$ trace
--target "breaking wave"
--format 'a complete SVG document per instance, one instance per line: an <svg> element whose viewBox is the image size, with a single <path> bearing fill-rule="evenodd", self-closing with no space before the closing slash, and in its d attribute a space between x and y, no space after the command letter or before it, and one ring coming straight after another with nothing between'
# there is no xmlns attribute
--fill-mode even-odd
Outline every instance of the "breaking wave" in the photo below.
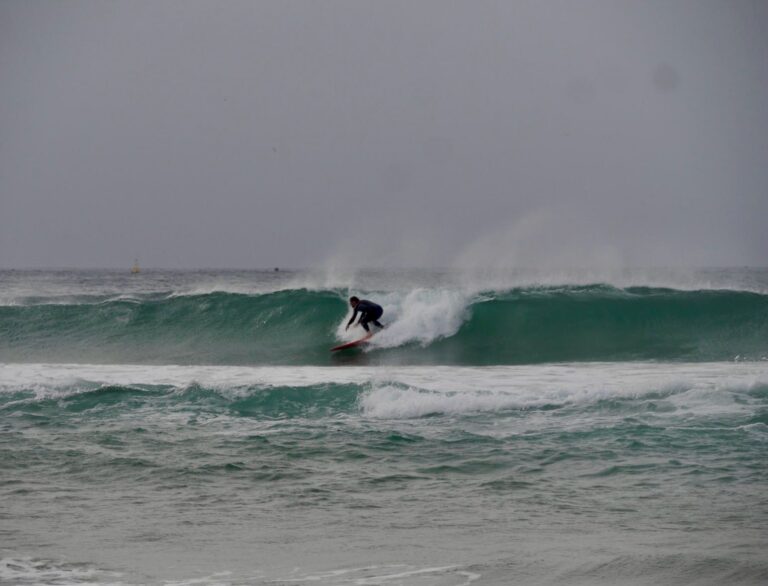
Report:
<svg viewBox="0 0 768 586"><path fill-rule="evenodd" d="M221 292L186 295L164 294L138 294L133 296L80 298L75 303L52 299L0 307L0 361L135 364L287 365L368 364L437 364L476 365L584 361L661 360L676 361L763 360L768 356L768 294L728 290L683 290L643 287L618 288L606 285L530 287L472 293L458 289L417 289L364 294L383 305L385 327L365 350L332 355L327 350L340 341L360 337L362 329L343 329L348 318L347 291L294 289L256 294Z"/></svg>

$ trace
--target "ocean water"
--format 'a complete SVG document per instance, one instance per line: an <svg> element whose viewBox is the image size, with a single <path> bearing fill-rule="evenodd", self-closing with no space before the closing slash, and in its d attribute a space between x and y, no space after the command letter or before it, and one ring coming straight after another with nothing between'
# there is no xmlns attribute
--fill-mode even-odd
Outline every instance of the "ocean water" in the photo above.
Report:
<svg viewBox="0 0 768 586"><path fill-rule="evenodd" d="M316 271L42 271L0 271L0 584L226 585L269 584L356 585L649 584L768 584L768 269L711 269L547 272L362 271L339 274ZM362 336L359 327L345 331L350 293L381 303L386 326L367 348L332 354L329 347Z"/></svg>

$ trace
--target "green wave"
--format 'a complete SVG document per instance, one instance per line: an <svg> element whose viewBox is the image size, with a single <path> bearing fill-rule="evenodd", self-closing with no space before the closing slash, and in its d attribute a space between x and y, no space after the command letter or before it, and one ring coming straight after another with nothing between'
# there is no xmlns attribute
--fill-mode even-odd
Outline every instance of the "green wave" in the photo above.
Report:
<svg viewBox="0 0 768 586"><path fill-rule="evenodd" d="M290 290L251 295L220 292L188 296L148 295L130 299L96 300L90 303L36 304L0 307L0 362L39 362L256 365L261 364L446 364L473 365L581 361L656 360L704 361L742 359L753 360L768 357L768 295L744 291L716 290L686 291L638 287L621 289L595 284L591 286L528 288L487 292L467 298L464 306L450 309L460 313L460 325L453 335L420 336L419 343L407 340L399 346L331 355L328 348L338 343L335 332L347 314L345 295L340 291ZM392 312L383 319L389 326L407 326Z"/></svg>
<svg viewBox="0 0 768 586"><path fill-rule="evenodd" d="M303 386L261 384L238 386L230 383L220 388L193 383L183 387L161 384L127 385L83 382L50 386L45 392L24 387L0 393L0 416L35 425L79 425L85 421L113 421L134 415L142 426L144 414L183 414L185 419L220 417L258 421L325 420L346 416L425 418L461 415L485 418L491 413L524 418L534 409L543 413L560 411L563 417L579 413L584 416L613 414L622 416L620 422L606 433L612 434L631 427L632 440L638 449L643 445L645 434L671 416L686 418L692 414L687 410L679 411L672 398L691 389L691 385L685 383L657 391L650 387L635 394L605 398L597 380L593 391L564 394L556 404L544 398L537 400L514 394L498 395L468 390L458 394L441 392L390 382L381 387L371 383L316 383ZM739 404L753 404L757 410L747 414L725 411L707 416L710 425L702 433L711 433L715 421L726 428L768 424L768 414L759 409L767 403L768 385L760 381L747 389L736 384L722 388L721 392L736 397ZM421 442L421 436L384 428L380 439L386 444L407 444ZM494 438L458 431L450 438L452 443L494 443ZM395 414L385 408L397 400L400 410ZM147 430L138 425L132 429L139 434ZM587 433L604 433L598 429Z"/></svg>
<svg viewBox="0 0 768 586"><path fill-rule="evenodd" d="M12 414L32 421L49 420L63 421L72 418L79 421L84 414L90 419L102 418L110 420L134 411L149 410L166 413L179 411L262 419L316 419L357 411L359 395L367 390L368 385L344 384L318 384L307 386L258 386L221 390L193 384L185 388L176 388L166 385L100 385L96 383L82 383L68 386L40 397L31 389L21 389L11 392L0 393L0 414Z"/></svg>
<svg viewBox="0 0 768 586"><path fill-rule="evenodd" d="M478 364L505 363L530 363L556 361L705 360L760 359L768 355L768 296L754 293L729 291L685 291L645 288L617 289L598 287L515 291L496 296L489 302L475 305L470 319L457 337L439 341L434 349L448 356L459 351L465 360Z"/></svg>

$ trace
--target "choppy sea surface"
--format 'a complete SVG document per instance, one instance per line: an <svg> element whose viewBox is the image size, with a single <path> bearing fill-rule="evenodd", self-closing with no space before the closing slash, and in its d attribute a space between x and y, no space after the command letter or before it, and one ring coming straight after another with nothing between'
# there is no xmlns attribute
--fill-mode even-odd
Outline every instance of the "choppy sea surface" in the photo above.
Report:
<svg viewBox="0 0 768 586"><path fill-rule="evenodd" d="M0 271L0 584L226 585L269 584L358 585L649 584L768 584L768 269L729 269L536 272L368 271L333 274L317 271L53 271ZM364 348L332 354L329 348L362 335L358 327L345 331L351 293L381 303L386 327Z"/></svg>

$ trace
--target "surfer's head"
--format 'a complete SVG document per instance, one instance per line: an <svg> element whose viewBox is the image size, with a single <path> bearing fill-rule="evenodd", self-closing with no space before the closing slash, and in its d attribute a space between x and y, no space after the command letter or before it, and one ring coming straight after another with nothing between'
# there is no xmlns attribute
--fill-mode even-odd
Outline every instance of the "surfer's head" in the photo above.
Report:
<svg viewBox="0 0 768 586"><path fill-rule="evenodd" d="M350 305L354 308L358 305L360 299L355 296L353 296L349 298Z"/></svg>

